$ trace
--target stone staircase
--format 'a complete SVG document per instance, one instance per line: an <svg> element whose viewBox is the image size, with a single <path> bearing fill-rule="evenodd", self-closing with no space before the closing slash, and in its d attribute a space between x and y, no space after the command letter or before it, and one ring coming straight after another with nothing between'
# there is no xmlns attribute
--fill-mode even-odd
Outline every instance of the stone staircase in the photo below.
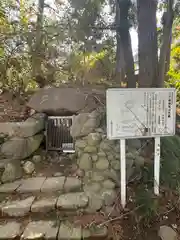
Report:
<svg viewBox="0 0 180 240"><path fill-rule="evenodd" d="M0 207L1 211L0 232L0 240L20 239L26 240L47 239L56 240L84 239L105 238L107 234L107 229L105 226L101 227L85 228L81 225L75 223L73 217L82 214L86 214L86 207L88 206L89 198L83 191L81 180L75 177L69 177L61 176L59 177L35 177L18 180L11 183L7 183L0 185L0 196L1 200Z"/></svg>

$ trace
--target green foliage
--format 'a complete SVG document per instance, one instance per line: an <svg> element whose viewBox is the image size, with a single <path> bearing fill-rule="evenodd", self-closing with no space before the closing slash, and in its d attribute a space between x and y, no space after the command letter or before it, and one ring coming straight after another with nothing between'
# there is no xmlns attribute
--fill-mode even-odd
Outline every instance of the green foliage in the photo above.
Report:
<svg viewBox="0 0 180 240"><path fill-rule="evenodd" d="M46 2L43 14L43 22L40 30L42 39L38 52L36 48L37 30L37 18L38 10L37 5L38 1L22 0L18 1L12 0L2 0L0 3L0 84L2 88L7 88L13 91L23 92L29 88L37 87L39 84L35 84L34 63L33 59L37 59L39 66L39 72L45 80L45 84L53 84L58 85L63 82L94 83L103 83L111 86L115 75L116 43L114 22L116 3L114 0L79 1L69 0L67 5L62 2L53 6L49 6ZM174 66L174 61L177 66L177 50L172 50L176 52L173 56L167 86L176 86L179 90L179 84L177 79L179 78L179 72ZM137 10L134 1L128 15L130 26L137 27ZM177 21L176 25L180 24Z"/></svg>
<svg viewBox="0 0 180 240"><path fill-rule="evenodd" d="M149 220L157 214L158 210L158 201L154 196L153 198L153 193L145 188L142 185L137 189L136 194L136 204L139 206L141 206L139 210L141 216L143 217L144 221L149 222Z"/></svg>
<svg viewBox="0 0 180 240"><path fill-rule="evenodd" d="M170 189L177 192L179 195L180 177L180 137L176 135L171 137L165 137L161 139L161 155L160 178L160 188L165 189ZM157 215L160 207L159 202L163 199L158 198L154 195L153 190L154 182L153 184L154 172L154 163L149 164L142 169L141 180L138 184L136 189L135 196L135 201L137 206L141 206L139 210L139 213L145 224L149 223L153 217Z"/></svg>
<svg viewBox="0 0 180 240"><path fill-rule="evenodd" d="M166 84L167 87L175 87L177 90L177 100L178 106L180 103L180 43L173 45L172 47L171 56L171 60L170 69L168 73L168 80Z"/></svg>
<svg viewBox="0 0 180 240"><path fill-rule="evenodd" d="M179 15L177 15L174 22L173 26L173 30L172 34L173 38L173 42L171 50L171 59L169 72L167 73L168 79L169 80L165 83L167 87L175 87L177 90L177 105L180 106L180 40L179 42L180 36L180 19Z"/></svg>
<svg viewBox="0 0 180 240"><path fill-rule="evenodd" d="M180 137L175 135L176 136L168 137L163 137L161 140L161 170L160 168L161 173L160 175L161 179L160 179L162 188L164 186L175 190L180 183L180 147L179 149L180 143ZM153 164L144 167L144 168L142 172L142 181L147 187L149 189L153 188L153 181L154 173Z"/></svg>
<svg viewBox="0 0 180 240"><path fill-rule="evenodd" d="M0 58L0 82L1 88L9 89L14 92L21 92L25 90L27 82L31 79L30 72L31 72L30 57L27 52L25 37L25 30L27 30L28 22L27 14L28 10L27 9L27 5L25 5L24 1L20 0L20 5L18 6L17 2L13 0L9 1L1 1L0 8ZM19 19L16 18L16 15L20 12Z"/></svg>
<svg viewBox="0 0 180 240"><path fill-rule="evenodd" d="M114 42L114 38L101 30L97 30L90 28L90 23L94 25L102 23L104 27L104 21L101 14L104 6L108 4L105 0L93 1L84 1L81 3L77 1L69 1L69 5L59 4L56 10L47 5L45 6L41 33L42 40L38 50L36 44L37 32L36 28L37 24L36 20L37 12L37 5L30 0L27 1L21 0L18 3L14 0L9 1L3 0L0 4L0 84L1 88L5 88L17 92L22 92L34 87L39 86L34 82L35 78L33 69L37 67L46 84L53 84L58 85L62 82L72 82L85 83L104 82L109 81L114 70L114 61L115 55ZM33 59L37 59L36 64ZM76 6L80 4L80 8ZM11 17L8 16L11 12Z"/></svg>
<svg viewBox="0 0 180 240"><path fill-rule="evenodd" d="M180 184L180 147L179 149L180 144L180 140L179 136L171 136L173 137L162 138L162 151L161 153L162 157L161 176L161 183L166 186L171 188L172 189L176 189L179 184Z"/></svg>
<svg viewBox="0 0 180 240"><path fill-rule="evenodd" d="M71 53L68 57L68 62L66 66L66 70L70 73L71 73L71 79L74 83L75 82L83 84L88 83L104 83L110 80L112 76L115 67L115 63L112 59L114 55L114 53L112 49L104 50L103 48L102 50L98 52L92 51L94 52L75 52Z"/></svg>

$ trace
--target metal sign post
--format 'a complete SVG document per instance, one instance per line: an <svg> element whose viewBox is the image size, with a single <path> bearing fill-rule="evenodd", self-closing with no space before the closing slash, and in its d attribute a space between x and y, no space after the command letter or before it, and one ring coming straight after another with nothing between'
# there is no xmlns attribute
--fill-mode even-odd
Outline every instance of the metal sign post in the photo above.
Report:
<svg viewBox="0 0 180 240"><path fill-rule="evenodd" d="M123 207L124 208L126 204L126 158L125 154L126 152L125 145L125 141L126 140L122 139L120 141L120 158L121 174L121 203Z"/></svg>
<svg viewBox="0 0 180 240"><path fill-rule="evenodd" d="M155 195L159 195L160 175L160 137L156 137L155 140L155 146L154 153L155 151L154 158L154 193Z"/></svg>
<svg viewBox="0 0 180 240"><path fill-rule="evenodd" d="M159 196L160 170L160 137L167 136L171 136L175 134L176 101L176 89L155 88L151 88L145 89L141 88L129 89L116 88L114 89L108 89L106 94L107 126L107 135L108 139L113 140L118 139L120 140L120 144L121 186L121 203L124 208L126 204L126 172L125 143L125 139L146 138L155 138L154 170L154 193Z"/></svg>

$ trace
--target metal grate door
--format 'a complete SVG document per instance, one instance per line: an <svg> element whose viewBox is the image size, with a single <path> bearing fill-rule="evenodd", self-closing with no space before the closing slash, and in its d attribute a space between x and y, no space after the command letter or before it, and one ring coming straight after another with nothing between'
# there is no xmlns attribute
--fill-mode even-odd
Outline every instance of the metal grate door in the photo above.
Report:
<svg viewBox="0 0 180 240"><path fill-rule="evenodd" d="M65 116L61 117L57 116L51 116L49 117L48 117L46 129L46 146L47 150L58 150L69 153L75 152L74 143L73 139L70 134L70 128L72 124L73 117Z"/></svg>

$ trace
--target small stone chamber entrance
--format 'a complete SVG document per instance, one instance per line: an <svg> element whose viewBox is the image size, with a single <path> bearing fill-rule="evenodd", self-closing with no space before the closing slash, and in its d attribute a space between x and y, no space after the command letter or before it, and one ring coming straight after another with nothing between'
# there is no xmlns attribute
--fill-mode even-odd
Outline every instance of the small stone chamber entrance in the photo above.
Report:
<svg viewBox="0 0 180 240"><path fill-rule="evenodd" d="M74 153L75 151L74 141L70 133L70 129L72 125L73 117L74 116L49 116L47 120L46 129L46 148L47 152L49 150L61 151L65 153Z"/></svg>

